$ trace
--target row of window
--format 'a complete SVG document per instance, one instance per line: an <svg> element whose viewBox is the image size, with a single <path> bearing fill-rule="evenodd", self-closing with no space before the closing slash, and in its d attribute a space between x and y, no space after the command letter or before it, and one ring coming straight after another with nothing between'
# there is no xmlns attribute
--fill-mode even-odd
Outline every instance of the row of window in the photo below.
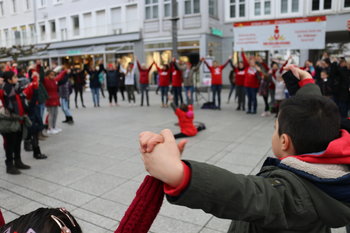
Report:
<svg viewBox="0 0 350 233"><path fill-rule="evenodd" d="M283 15L294 14L300 13L302 8L302 4L306 4L304 0L229 0L229 18L235 19L238 18L244 18L250 15L257 17L262 16L270 16L274 13L273 7L277 7L276 11ZM310 0L310 7L313 12L332 10L333 7L336 7L340 0ZM350 0L342 0L342 4L341 8L350 8ZM248 10L253 10L249 13Z"/></svg>
<svg viewBox="0 0 350 233"><path fill-rule="evenodd" d="M5 16L6 10L5 12L5 7L8 7L9 10L11 14L15 14L18 13L20 5L22 8L23 6L23 10L26 11L30 10L32 8L32 4L31 0L0 0L0 17ZM4 5L6 4L4 3L9 4L8 6Z"/></svg>
<svg viewBox="0 0 350 233"><path fill-rule="evenodd" d="M160 4L159 0L145 0L145 18L148 19L155 19L159 18L159 4ZM196 14L200 13L200 0L184 0L183 5L184 3L184 14L187 15ZM164 17L171 17L172 15L172 5L171 0L163 0L163 9ZM215 4L217 7L217 0L209 0L209 12L212 11L214 17L214 12L215 10L213 8ZM178 6L175 7L178 8ZM177 16L177 11L176 14Z"/></svg>

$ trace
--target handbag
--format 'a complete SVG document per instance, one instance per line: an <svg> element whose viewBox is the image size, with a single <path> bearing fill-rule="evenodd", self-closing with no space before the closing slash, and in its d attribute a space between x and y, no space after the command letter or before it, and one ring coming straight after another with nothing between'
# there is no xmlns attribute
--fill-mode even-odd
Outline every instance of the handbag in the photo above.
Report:
<svg viewBox="0 0 350 233"><path fill-rule="evenodd" d="M10 114L2 105L0 101L0 132L1 134L6 133L12 133L17 132L21 130L21 122L20 124L21 117L13 114Z"/></svg>

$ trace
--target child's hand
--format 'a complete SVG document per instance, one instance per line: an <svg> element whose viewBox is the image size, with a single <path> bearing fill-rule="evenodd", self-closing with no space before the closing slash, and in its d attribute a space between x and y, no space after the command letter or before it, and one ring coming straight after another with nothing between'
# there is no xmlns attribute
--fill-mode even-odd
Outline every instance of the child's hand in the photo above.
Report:
<svg viewBox="0 0 350 233"><path fill-rule="evenodd" d="M304 70L302 70L298 67L294 65L289 65L285 67L284 70L291 70L294 76L300 80L303 81L301 80L308 79L312 79L312 77L310 73Z"/></svg>
<svg viewBox="0 0 350 233"><path fill-rule="evenodd" d="M172 133L169 129L166 129L161 132L164 142L159 144L155 147L151 153L142 153L143 162L147 171L154 177L173 187L177 187L181 182L183 178L183 167L182 162L180 158L181 156L180 151L177 145L174 137ZM153 134L151 138L156 137Z"/></svg>

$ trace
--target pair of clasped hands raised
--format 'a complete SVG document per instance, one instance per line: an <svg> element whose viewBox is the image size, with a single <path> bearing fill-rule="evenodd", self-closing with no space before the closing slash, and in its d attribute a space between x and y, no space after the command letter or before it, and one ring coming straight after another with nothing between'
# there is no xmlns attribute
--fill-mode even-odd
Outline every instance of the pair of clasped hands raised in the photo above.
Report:
<svg viewBox="0 0 350 233"><path fill-rule="evenodd" d="M159 134L147 131L148 132L142 132L139 136L140 150L145 167L145 168L149 174L165 183L166 184L174 188L175 188L181 184L184 174L184 166L181 160L181 155L184 150L187 140L182 140L177 144L172 132L168 129L165 129ZM293 65L289 65L283 69L287 71L290 69L295 77L302 81L306 79L312 79L312 76L307 72L298 68L297 66Z"/></svg>

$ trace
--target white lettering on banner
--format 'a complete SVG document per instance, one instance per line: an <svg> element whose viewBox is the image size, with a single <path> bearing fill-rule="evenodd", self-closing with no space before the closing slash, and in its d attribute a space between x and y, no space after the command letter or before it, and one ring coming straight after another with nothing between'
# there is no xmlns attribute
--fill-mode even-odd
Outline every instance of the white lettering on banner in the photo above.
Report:
<svg viewBox="0 0 350 233"><path fill-rule="evenodd" d="M289 19L273 20L249 22L234 23L234 48L237 52L243 48L246 51L254 51L276 49L321 49L325 48L326 16L318 16L316 17L299 18Z"/></svg>
<svg viewBox="0 0 350 233"><path fill-rule="evenodd" d="M221 72L220 68L215 68L214 71L215 75L220 75L221 73Z"/></svg>

